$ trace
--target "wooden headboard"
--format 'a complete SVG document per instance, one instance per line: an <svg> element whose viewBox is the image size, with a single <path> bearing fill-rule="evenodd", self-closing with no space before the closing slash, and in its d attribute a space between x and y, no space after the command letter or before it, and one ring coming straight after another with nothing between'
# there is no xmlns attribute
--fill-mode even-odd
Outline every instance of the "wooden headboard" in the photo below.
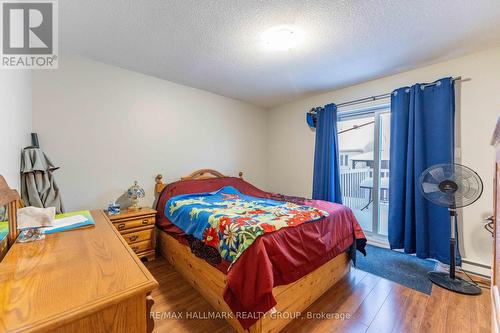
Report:
<svg viewBox="0 0 500 333"><path fill-rule="evenodd" d="M196 171L195 171L188 176L181 177L180 181L195 180L204 179L219 178L228 177L217 171L212 169L201 169ZM155 186L155 194L159 194L166 186L166 184L164 184L162 178L164 177L159 173L155 178L156 185ZM239 172L239 178L243 179L243 172Z"/></svg>

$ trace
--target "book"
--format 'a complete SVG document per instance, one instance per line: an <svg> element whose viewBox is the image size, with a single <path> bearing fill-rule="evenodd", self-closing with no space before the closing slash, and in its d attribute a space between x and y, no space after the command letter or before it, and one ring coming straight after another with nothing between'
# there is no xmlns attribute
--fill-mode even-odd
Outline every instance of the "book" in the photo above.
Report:
<svg viewBox="0 0 500 333"><path fill-rule="evenodd" d="M78 211L61 214L56 215L51 227L47 227L42 229L44 234L49 234L86 227L96 225L89 211L87 209L82 211Z"/></svg>

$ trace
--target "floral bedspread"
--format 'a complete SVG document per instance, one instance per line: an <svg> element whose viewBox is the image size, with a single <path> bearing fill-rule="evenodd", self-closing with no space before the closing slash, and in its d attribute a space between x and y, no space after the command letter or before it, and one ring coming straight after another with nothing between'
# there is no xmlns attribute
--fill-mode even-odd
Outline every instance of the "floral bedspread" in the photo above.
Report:
<svg viewBox="0 0 500 333"><path fill-rule="evenodd" d="M219 252L222 258L233 264L249 246L261 235L279 230L283 228L295 226L320 219L328 215L328 213L313 207L249 196L241 193L232 186L226 186L215 192L188 194L181 195L170 198L165 207L165 216L186 233L200 239L207 245L216 248Z"/></svg>

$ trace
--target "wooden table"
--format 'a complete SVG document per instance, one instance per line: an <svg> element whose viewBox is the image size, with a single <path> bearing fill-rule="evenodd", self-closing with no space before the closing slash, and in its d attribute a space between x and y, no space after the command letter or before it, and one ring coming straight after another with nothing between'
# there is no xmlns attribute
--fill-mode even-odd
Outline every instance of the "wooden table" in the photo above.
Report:
<svg viewBox="0 0 500 333"><path fill-rule="evenodd" d="M61 332L146 332L149 318L146 297L158 284L102 211L94 210L92 214L96 226L87 228L47 235L45 240L28 243L15 243L0 264L0 332L45 332L54 330Z"/></svg>

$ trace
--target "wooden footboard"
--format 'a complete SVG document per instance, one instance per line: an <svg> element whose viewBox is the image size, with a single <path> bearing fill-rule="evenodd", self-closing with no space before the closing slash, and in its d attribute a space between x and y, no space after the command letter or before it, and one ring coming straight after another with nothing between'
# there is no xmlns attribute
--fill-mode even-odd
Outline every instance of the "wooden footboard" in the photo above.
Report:
<svg viewBox="0 0 500 333"><path fill-rule="evenodd" d="M158 247L161 255L167 259L170 263L217 311L231 313L230 309L223 299L223 293L226 282L226 275L203 260L191 253L189 247L185 246L163 231L158 230ZM275 309L279 312L297 313L303 311L338 281L344 277L349 271L349 261L347 253L339 255L314 271L293 283L273 288L273 294L277 301ZM279 332L294 318L282 318L286 316L268 316L262 318L247 331L243 329L236 318L228 318L228 322L239 332L249 332L253 333L268 332Z"/></svg>

